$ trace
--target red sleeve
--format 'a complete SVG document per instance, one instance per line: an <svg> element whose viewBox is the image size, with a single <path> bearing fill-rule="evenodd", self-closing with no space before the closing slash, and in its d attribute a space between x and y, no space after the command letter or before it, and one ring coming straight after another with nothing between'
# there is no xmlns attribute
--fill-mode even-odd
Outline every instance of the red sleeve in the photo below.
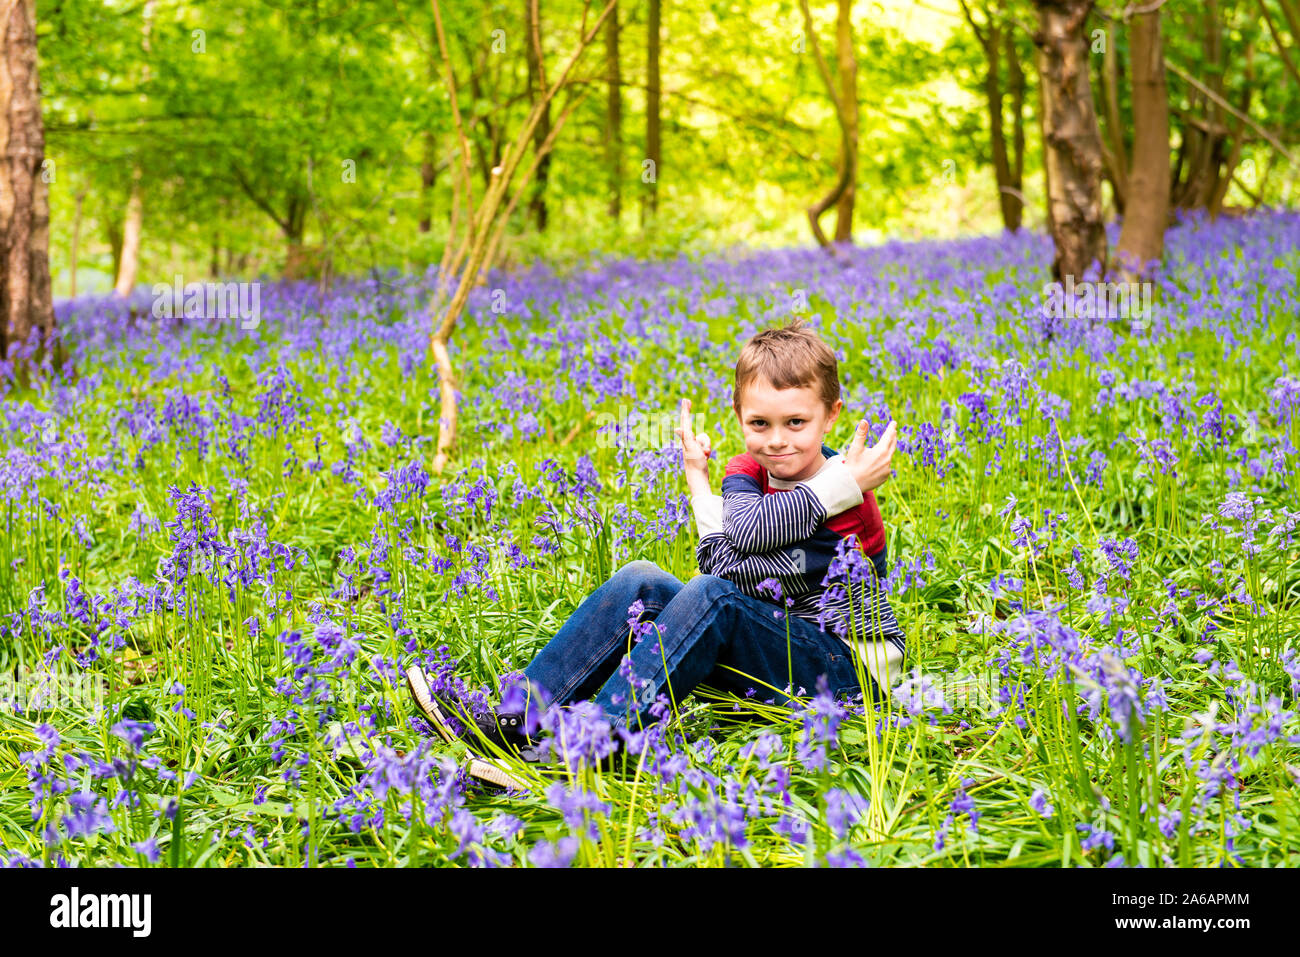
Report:
<svg viewBox="0 0 1300 957"><path fill-rule="evenodd" d="M750 454L742 453L729 460L725 468L724 477L736 474L745 474L758 481L761 469L759 464Z"/></svg>
<svg viewBox="0 0 1300 957"><path fill-rule="evenodd" d="M853 534L857 537L860 549L868 556L873 555L885 547L885 535L879 509L872 492L867 492L861 505L826 520L826 527L843 537Z"/></svg>

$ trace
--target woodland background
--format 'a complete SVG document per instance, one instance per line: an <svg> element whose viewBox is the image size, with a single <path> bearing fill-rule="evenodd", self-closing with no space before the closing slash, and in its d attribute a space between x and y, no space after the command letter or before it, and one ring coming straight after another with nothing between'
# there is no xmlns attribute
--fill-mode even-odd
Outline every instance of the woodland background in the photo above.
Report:
<svg viewBox="0 0 1300 957"><path fill-rule="evenodd" d="M843 165L841 125L817 61L820 53L842 103L853 111L854 182L824 219L828 237L859 242L1046 226L1041 93L1034 38L1040 16L1031 2L810 4L811 35L798 2L623 2L606 20L535 136L576 97L566 124L519 204L501 253L507 263L608 253L666 254L734 244L787 245L812 239L805 210L833 189ZM308 3L67 0L35 4L50 210L50 262L55 296L171 280L226 276L316 276L429 265L447 242L457 146L430 3L375 4L318 0ZM1300 124L1295 0L1158 4L1167 69L1171 206L1213 212L1294 202L1294 168L1286 154ZM538 67L528 35L535 6L544 68L574 47L585 6L569 0L458 3L442 9L476 183L483 185L538 96ZM1082 25L1103 170L1104 215L1123 212L1135 139L1132 39L1120 6L1096 6Z"/></svg>

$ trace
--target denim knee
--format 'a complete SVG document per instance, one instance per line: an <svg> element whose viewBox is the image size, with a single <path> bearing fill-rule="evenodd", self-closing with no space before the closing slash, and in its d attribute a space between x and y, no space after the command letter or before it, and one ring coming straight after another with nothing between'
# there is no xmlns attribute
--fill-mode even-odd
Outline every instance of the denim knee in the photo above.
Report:
<svg viewBox="0 0 1300 957"><path fill-rule="evenodd" d="M634 560L626 563L615 572L615 576L634 576L643 577L653 574L664 574L657 564L648 560Z"/></svg>
<svg viewBox="0 0 1300 957"><path fill-rule="evenodd" d="M638 585L665 586L671 585L675 588L681 585L676 578L653 562L646 560L635 560L625 564L616 571L610 581L617 579L621 583L631 582Z"/></svg>
<svg viewBox="0 0 1300 957"><path fill-rule="evenodd" d="M721 596L736 591L735 583L721 577L707 574L700 574L688 580L683 590L703 600L714 600Z"/></svg>

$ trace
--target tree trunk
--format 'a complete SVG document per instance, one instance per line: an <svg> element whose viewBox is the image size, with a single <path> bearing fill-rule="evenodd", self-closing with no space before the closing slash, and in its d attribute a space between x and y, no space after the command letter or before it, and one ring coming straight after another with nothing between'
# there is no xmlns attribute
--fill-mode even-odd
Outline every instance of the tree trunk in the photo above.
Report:
<svg viewBox="0 0 1300 957"><path fill-rule="evenodd" d="M642 179L647 188L643 193L641 212L641 222L644 229L657 212L657 182L661 165L660 118L660 56L661 0L648 0L647 43L646 157L648 167L643 167Z"/></svg>
<svg viewBox="0 0 1300 957"><path fill-rule="evenodd" d="M1041 73L1039 73L1037 86L1039 95L1038 124L1042 161L1044 194L1047 198L1044 209L1045 217L1045 226L1049 234L1055 235L1055 228L1052 217L1053 213L1051 200L1052 192L1052 180L1050 166L1046 159L1049 150L1047 107L1048 99Z"/></svg>
<svg viewBox="0 0 1300 957"><path fill-rule="evenodd" d="M1118 244L1117 254L1125 280L1130 281L1146 274L1148 264L1162 260L1164 235L1167 224L1171 174L1170 157L1168 101L1159 9L1134 16L1129 25L1134 138L1132 171L1128 179L1129 195Z"/></svg>
<svg viewBox="0 0 1300 957"><path fill-rule="evenodd" d="M431 232L431 226L434 189L436 178L436 140L431 130L426 130L423 135L423 158L420 169L421 183L421 212L417 231L423 234ZM428 79L431 86L436 88L439 81L439 76L435 37L429 53L428 66Z"/></svg>
<svg viewBox="0 0 1300 957"><path fill-rule="evenodd" d="M1003 94L1001 89L1000 68L1002 26L990 16L987 26L985 93L990 122L990 144L1000 211L1006 229L1014 232L1019 226L1019 200L1006 189L1012 185L1011 170L1003 122Z"/></svg>
<svg viewBox="0 0 1300 957"><path fill-rule="evenodd" d="M1192 112L1194 117L1200 102L1205 102L1205 121L1202 128L1186 121L1183 126L1184 147L1180 151L1179 170L1185 172L1180 182L1176 180L1173 185L1173 204L1184 209L1207 207L1213 189L1214 175L1220 162L1227 130L1223 123L1221 107L1212 98L1197 92L1193 99ZM1206 0L1203 7L1203 59L1207 75L1206 87L1221 98L1223 90L1223 59L1222 24L1219 18L1217 0Z"/></svg>
<svg viewBox="0 0 1300 957"><path fill-rule="evenodd" d="M435 153L436 145L432 132L426 131L423 137L423 143L424 153L420 171L421 177L421 213L418 226L419 233L430 233L431 227L433 198L436 179Z"/></svg>
<svg viewBox="0 0 1300 957"><path fill-rule="evenodd" d="M282 233L286 242L286 260L283 276L285 280L299 280L315 274L320 262L321 245L308 248L304 243L306 220L311 200L299 181L288 196L285 219L281 225Z"/></svg>
<svg viewBox="0 0 1300 957"><path fill-rule="evenodd" d="M1106 126L1110 141L1110 147L1106 166L1112 185L1117 211L1122 217L1125 213L1129 189L1128 175L1129 161L1119 102L1119 78L1117 20L1110 20L1111 28L1107 34L1102 73L1105 96ZM1132 76L1138 76L1135 69ZM1130 49L1130 59L1134 55Z"/></svg>
<svg viewBox="0 0 1300 957"><path fill-rule="evenodd" d="M468 146L458 103L456 85L442 23L438 0L431 0L454 125L462 159L454 168L454 196L464 191L466 206L462 220L462 256L456 255L455 291L448 302L442 295L447 286L441 275L431 308L435 326L430 345L438 375L439 407L436 448L431 470L440 474L448 462L455 444L457 425L456 377L448 345L456 323L467 302L471 286L490 266L514 205L509 203L502 214L502 202L544 110L569 80L571 72L604 23L615 1L610 0L588 32L580 32L578 44L562 67L555 84L548 84L541 70L540 97L514 139L507 146L501 163L494 169L492 183L476 207L470 200L468 189ZM533 163L524 174L518 190L523 190L553 146L555 137L578 100L574 100L562 111L546 139L535 146ZM540 44L536 44L540 61Z"/></svg>
<svg viewBox="0 0 1300 957"><path fill-rule="evenodd" d="M283 273L284 280L297 280L305 277L308 273L308 252L303 243L303 237L301 232L285 232L284 237L286 244L286 261Z"/></svg>
<svg viewBox="0 0 1300 957"><path fill-rule="evenodd" d="M115 278L120 268L121 255L123 242L122 225L120 219L115 218L116 209L106 209L101 212L105 234L105 238L109 246L112 263L112 273Z"/></svg>
<svg viewBox="0 0 1300 957"><path fill-rule="evenodd" d="M117 296L128 297L135 287L138 269L139 252L142 232L143 200L140 184L142 172L138 164L133 170L131 192L128 200L123 228L123 239L114 291Z"/></svg>
<svg viewBox="0 0 1300 957"><path fill-rule="evenodd" d="M839 0L837 24L837 54L840 84L840 102L846 126L842 140L841 163L846 172L846 184L838 199L835 242L852 243L852 222L856 192L856 178L859 136L859 104L856 87L856 59L854 53L851 22L852 0Z"/></svg>
<svg viewBox="0 0 1300 957"><path fill-rule="evenodd" d="M985 54L986 62L984 89L990 127L990 145L998 202L1005 229L1015 233L1021 226L1024 200L1022 186L1024 150L1024 129L1023 112L1025 83L1016 49L1014 31L1002 22L1006 7L1000 4L996 12L983 8L985 26L982 30L966 2L962 0L961 5L965 17ZM1004 97L1001 81L1001 59L1005 52L1008 65L1008 90L1012 99L1014 160L1009 156L1004 121Z"/></svg>
<svg viewBox="0 0 1300 957"><path fill-rule="evenodd" d="M849 141L851 123L827 63L821 52L808 0L800 0L808 44L834 110L840 134L840 154L839 171L836 183L827 194L808 208L807 212L813 234L820 247L833 256L836 250L821 228L820 219L825 212L837 204L848 187L855 166L851 159L853 153Z"/></svg>
<svg viewBox="0 0 1300 957"><path fill-rule="evenodd" d="M539 0L524 0L526 30L525 47L531 96L535 105L540 100L546 87L546 82L543 70ZM549 174L550 156L545 153L538 168L529 205L529 210L539 232L545 231L548 219L545 191ZM534 133L534 149L541 153L541 146L550 130L550 107L548 101L542 104L541 116Z"/></svg>
<svg viewBox="0 0 1300 957"><path fill-rule="evenodd" d="M1013 163L1010 187L1016 191L1012 194L1015 201L1010 218L1005 221L1008 229L1015 233L1021 227L1024 209L1023 180L1025 148L1024 111L1025 80L1015 42L1015 31L1008 29L1004 33L1009 74L1009 90L1012 102L1013 130Z"/></svg>
<svg viewBox="0 0 1300 957"><path fill-rule="evenodd" d="M1208 209L1212 217L1217 217L1223 207L1223 202L1241 158L1244 142L1244 121L1238 116L1233 119L1231 151L1221 169L1216 167L1214 183L1207 202ZM1255 84L1254 57L1254 43L1248 41L1245 52L1245 72L1246 80L1239 109L1241 115L1248 115Z"/></svg>
<svg viewBox="0 0 1300 957"><path fill-rule="evenodd" d="M607 98L607 120L605 133L606 165L609 181L609 197L608 216L617 224L621 217L622 173L621 163L622 137L621 71L620 67L618 7L614 6L606 25L606 53L608 93Z"/></svg>
<svg viewBox="0 0 1300 957"><path fill-rule="evenodd" d="M1044 104L1045 167L1048 177L1050 218L1055 250L1052 273L1059 282L1072 275L1079 282L1096 262L1104 275L1107 265L1107 250L1101 203L1101 141L1092 99L1083 26L1094 0L1034 0L1039 13L1039 29L1033 38L1039 49L1039 66Z"/></svg>
<svg viewBox="0 0 1300 957"><path fill-rule="evenodd" d="M135 287L138 271L139 253L142 235L143 201L141 186L142 168L137 162L133 168L131 185L123 230L123 241L114 290L117 296L128 297ZM147 88L151 77L149 62L151 29L155 0L145 0L142 12L141 41L142 51L142 86Z"/></svg>
<svg viewBox="0 0 1300 957"><path fill-rule="evenodd" d="M32 360L39 361L50 346L54 325L48 255L48 185L40 175L44 159L44 138L39 89L34 0L5 0L0 15L0 143L5 151L0 161L0 262L4 262L0 288L0 358L13 358L12 350L25 344L34 331L37 335ZM17 358L20 380L26 381L27 361ZM63 358L56 352L55 364Z"/></svg>

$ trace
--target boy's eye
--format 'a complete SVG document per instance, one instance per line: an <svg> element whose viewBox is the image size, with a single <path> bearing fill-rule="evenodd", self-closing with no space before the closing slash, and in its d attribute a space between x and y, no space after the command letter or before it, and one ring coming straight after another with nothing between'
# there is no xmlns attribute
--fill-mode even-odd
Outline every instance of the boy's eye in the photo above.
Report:
<svg viewBox="0 0 1300 957"><path fill-rule="evenodd" d="M797 418L789 420L792 426L796 426L802 424L804 420Z"/></svg>

